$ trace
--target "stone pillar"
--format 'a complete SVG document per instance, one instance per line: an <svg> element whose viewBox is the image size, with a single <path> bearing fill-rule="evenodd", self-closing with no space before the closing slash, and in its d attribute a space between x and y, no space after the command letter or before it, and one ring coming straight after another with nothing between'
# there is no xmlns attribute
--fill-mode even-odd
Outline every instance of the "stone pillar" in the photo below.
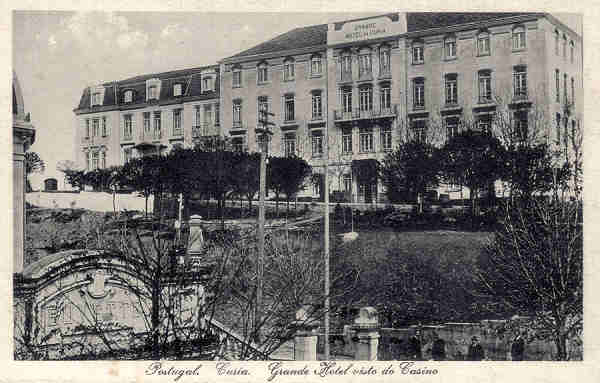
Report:
<svg viewBox="0 0 600 383"><path fill-rule="evenodd" d="M26 178L25 153L31 144L33 144L35 137L35 130L30 121L29 115L25 115L23 99L18 79L13 71L13 82L12 86L13 90L13 213L13 272L17 273L22 272L24 265L25 219L26 221L25 206Z"/></svg>
<svg viewBox="0 0 600 383"><path fill-rule="evenodd" d="M356 341L355 356L354 360L359 360L376 361L378 357L378 347L379 331L378 314L376 309L372 307L364 307L361 308L352 328L356 333L357 343Z"/></svg>
<svg viewBox="0 0 600 383"><path fill-rule="evenodd" d="M202 223L202 217L198 215L194 215L190 217L189 226L189 236L187 254L190 261L197 257L199 257L202 251L204 243Z"/></svg>
<svg viewBox="0 0 600 383"><path fill-rule="evenodd" d="M316 329L318 326L318 322L309 316L309 312L308 307L302 307L296 313L296 320L293 324L296 328L296 334L294 338L294 361L313 361L317 360L317 338Z"/></svg>

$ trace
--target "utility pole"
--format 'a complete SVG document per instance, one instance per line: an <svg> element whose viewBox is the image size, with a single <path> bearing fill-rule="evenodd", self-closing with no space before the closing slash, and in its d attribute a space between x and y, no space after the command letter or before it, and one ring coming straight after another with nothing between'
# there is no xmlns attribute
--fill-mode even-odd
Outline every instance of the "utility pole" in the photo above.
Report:
<svg viewBox="0 0 600 383"><path fill-rule="evenodd" d="M329 142L328 129L326 124L325 129L325 145L324 152L325 164L324 169L325 173L324 180L324 202L325 206L324 213L324 275L324 288L325 300L324 304L325 308L324 327L324 360L330 360L330 346L329 342L330 322L330 274L330 263L329 265L330 251L329 234L330 232L329 221Z"/></svg>
<svg viewBox="0 0 600 383"><path fill-rule="evenodd" d="M260 149L259 200L258 233L258 246L257 269L257 284L256 299L253 316L254 336L255 340L259 341L260 336L259 331L259 326L261 313L263 286L264 262L265 232L265 209L266 187L266 156L267 158L269 136L272 134L269 127L275 124L269 121L269 116L274 116L274 114L262 109L260 109L259 124L261 127L256 129L256 134L261 136L262 143L266 142L266 145Z"/></svg>

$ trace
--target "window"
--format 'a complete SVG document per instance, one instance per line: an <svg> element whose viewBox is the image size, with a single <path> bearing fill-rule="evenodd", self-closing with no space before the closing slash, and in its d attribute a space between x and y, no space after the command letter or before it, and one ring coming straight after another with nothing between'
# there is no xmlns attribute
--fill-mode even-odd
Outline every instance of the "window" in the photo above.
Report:
<svg viewBox="0 0 600 383"><path fill-rule="evenodd" d="M346 87L347 88L342 88L342 100L343 112L351 112L352 110L352 88Z"/></svg>
<svg viewBox="0 0 600 383"><path fill-rule="evenodd" d="M477 128L480 132L485 133L491 133L492 122L492 118L491 114L484 114L477 117Z"/></svg>
<svg viewBox="0 0 600 383"><path fill-rule="evenodd" d="M101 97L101 92L94 92L92 95L92 106L96 105L100 105L102 104L100 99Z"/></svg>
<svg viewBox="0 0 600 383"><path fill-rule="evenodd" d="M566 60L567 56L567 40L566 35L563 34L562 51L563 58Z"/></svg>
<svg viewBox="0 0 600 383"><path fill-rule="evenodd" d="M213 121L212 116L212 105L208 104L210 105L204 105L203 116L203 125L205 129L205 131L208 131L209 127L211 126Z"/></svg>
<svg viewBox="0 0 600 383"><path fill-rule="evenodd" d="M380 90L380 105L382 109L390 109L391 107L391 90L390 85L391 84L387 83L386 84L382 84Z"/></svg>
<svg viewBox="0 0 600 383"><path fill-rule="evenodd" d="M425 107L424 90L424 79L422 78L417 78L413 80L413 108L416 109L422 109Z"/></svg>
<svg viewBox="0 0 600 383"><path fill-rule="evenodd" d="M130 148L124 148L123 153L124 162L125 164L129 162L132 158L132 149Z"/></svg>
<svg viewBox="0 0 600 383"><path fill-rule="evenodd" d="M491 73L491 71L487 70L483 70L478 73L479 77L479 103L488 103L492 101Z"/></svg>
<svg viewBox="0 0 600 383"><path fill-rule="evenodd" d="M153 99L158 99L158 89L156 85L153 85L148 87L148 99L152 100Z"/></svg>
<svg viewBox="0 0 600 383"><path fill-rule="evenodd" d="M555 71L555 78L556 102L560 102L560 76L559 71L557 68Z"/></svg>
<svg viewBox="0 0 600 383"><path fill-rule="evenodd" d="M451 37L447 37L444 41L444 46L445 58L448 59L452 59L456 58L456 53L457 55L456 48L456 38L452 36Z"/></svg>
<svg viewBox="0 0 600 383"><path fill-rule="evenodd" d="M257 101L258 111L258 120L260 124L264 124L268 119L268 115L264 113L269 111L269 109L268 98L263 96L264 97L259 97Z"/></svg>
<svg viewBox="0 0 600 383"><path fill-rule="evenodd" d="M154 139L158 139L162 138L161 123L161 113L160 111L156 111L155 113L154 111Z"/></svg>
<svg viewBox="0 0 600 383"><path fill-rule="evenodd" d="M181 136L183 132L182 125L181 116L182 118L182 109L174 109L173 112L173 135L176 136Z"/></svg>
<svg viewBox="0 0 600 383"><path fill-rule="evenodd" d="M568 92L567 81L568 77L566 73L564 74L563 75L563 85L564 101L567 105L569 101L567 96Z"/></svg>
<svg viewBox="0 0 600 383"><path fill-rule="evenodd" d="M99 168L99 153L98 151L94 151L93 153L92 151L92 165L91 170L95 170Z"/></svg>
<svg viewBox="0 0 600 383"><path fill-rule="evenodd" d="M513 30L512 38L513 42L513 50L520 50L526 48L526 38L525 31L524 27L521 26L517 27Z"/></svg>
<svg viewBox="0 0 600 383"><path fill-rule="evenodd" d="M107 152L103 151L101 152L100 153L100 167L102 168L106 168L106 153Z"/></svg>
<svg viewBox="0 0 600 383"><path fill-rule="evenodd" d="M342 77L351 77L352 74L351 57L349 53L345 53L342 57Z"/></svg>
<svg viewBox="0 0 600 383"><path fill-rule="evenodd" d="M414 140L418 142L425 142L426 140L427 126L426 124L427 120L423 119L413 119L411 122L411 127L413 131L414 136Z"/></svg>
<svg viewBox="0 0 600 383"><path fill-rule="evenodd" d="M482 56L483 55L489 55L490 53L490 36L488 32L482 32L478 35L477 40L477 49L478 55Z"/></svg>
<svg viewBox="0 0 600 383"><path fill-rule="evenodd" d="M391 151L392 149L392 133L391 126L387 125L388 126L382 126L380 131L381 149L381 150L386 151Z"/></svg>
<svg viewBox="0 0 600 383"><path fill-rule="evenodd" d="M571 39L570 44L570 59L571 63L574 63L574 43Z"/></svg>
<svg viewBox="0 0 600 383"><path fill-rule="evenodd" d="M106 118L104 115L102 118L102 137L106 137L108 135L106 122Z"/></svg>
<svg viewBox="0 0 600 383"><path fill-rule="evenodd" d="M242 105L241 101L238 100L233 102L233 125L235 126L239 126L241 125L242 115Z"/></svg>
<svg viewBox="0 0 600 383"><path fill-rule="evenodd" d="M450 138L455 136L458 132L459 124L459 118L457 117L449 117L445 119L445 123L447 132L447 138L450 139Z"/></svg>
<svg viewBox="0 0 600 383"><path fill-rule="evenodd" d="M360 110L363 111L369 111L373 109L373 90L371 86L364 86L360 88L359 92L360 98L359 97Z"/></svg>
<svg viewBox="0 0 600 383"><path fill-rule="evenodd" d="M294 79L295 77L295 65L293 60L289 59L288 59L284 61L284 81L290 81Z"/></svg>
<svg viewBox="0 0 600 383"><path fill-rule="evenodd" d="M557 140L557 144L560 145L561 141L561 129L560 125L561 119L561 115L562 114L558 113L556 115L556 126Z"/></svg>
<svg viewBox="0 0 600 383"><path fill-rule="evenodd" d="M149 136L150 134L151 129L150 118L150 112L144 112L143 115L143 132L145 136Z"/></svg>
<svg viewBox="0 0 600 383"><path fill-rule="evenodd" d="M575 100L575 84L573 76L571 79L571 104L573 104L574 106Z"/></svg>
<svg viewBox="0 0 600 383"><path fill-rule="evenodd" d="M232 144L234 151L242 152L244 149L244 138L242 137L236 137L232 138Z"/></svg>
<svg viewBox="0 0 600 383"><path fill-rule="evenodd" d="M383 74L389 74L390 72L390 50L388 46L382 46L380 49L379 61L380 69L380 75Z"/></svg>
<svg viewBox="0 0 600 383"><path fill-rule="evenodd" d="M312 94L312 119L314 120L318 120L322 119L322 96L320 92L316 92Z"/></svg>
<svg viewBox="0 0 600 383"><path fill-rule="evenodd" d="M527 99L527 74L526 67L522 66L514 68L513 76L514 90L514 97L517 99Z"/></svg>
<svg viewBox="0 0 600 383"><path fill-rule="evenodd" d="M91 170L92 165L91 160L92 162L92 154L91 152L87 152L86 157L87 161L86 162L86 170L89 171Z"/></svg>
<svg viewBox="0 0 600 383"><path fill-rule="evenodd" d="M558 30L555 30L555 34L554 32L555 38L555 53L558 57L559 53L559 42L560 38Z"/></svg>
<svg viewBox="0 0 600 383"><path fill-rule="evenodd" d="M85 136L86 139L90 137L90 120L88 119L85 120L86 125Z"/></svg>
<svg viewBox="0 0 600 383"><path fill-rule="evenodd" d="M257 79L258 83L264 83L268 82L268 67L266 63L261 63L258 67L258 72Z"/></svg>
<svg viewBox="0 0 600 383"><path fill-rule="evenodd" d="M92 133L93 137L95 137L99 136L99 119L96 118L92 120Z"/></svg>
<svg viewBox="0 0 600 383"><path fill-rule="evenodd" d="M352 189L352 178L351 174L347 174L349 173L343 175L344 192L351 193Z"/></svg>
<svg viewBox="0 0 600 383"><path fill-rule="evenodd" d="M257 142L259 150L259 151L267 153L269 152L269 144L270 136L267 134L261 134L257 135Z"/></svg>
<svg viewBox="0 0 600 383"><path fill-rule="evenodd" d="M374 150L373 139L373 133L371 128L360 128L359 135L359 148L360 152L371 152Z"/></svg>
<svg viewBox="0 0 600 383"><path fill-rule="evenodd" d="M129 90L126 90L124 94L124 102L127 103L131 103L133 100L133 91Z"/></svg>
<svg viewBox="0 0 600 383"><path fill-rule="evenodd" d="M319 130L317 131L313 131L312 136L312 156L315 157L321 157L323 154L323 132Z"/></svg>
<svg viewBox="0 0 600 383"><path fill-rule="evenodd" d="M345 154L349 154L353 152L352 137L352 128L344 128L342 131L342 153Z"/></svg>
<svg viewBox="0 0 600 383"><path fill-rule="evenodd" d="M372 75L371 57L371 53L363 53L358 56L359 60L359 77L368 76Z"/></svg>
<svg viewBox="0 0 600 383"><path fill-rule="evenodd" d="M175 97L183 95L182 94L182 85L180 84L174 84L173 89L173 94Z"/></svg>
<svg viewBox="0 0 600 383"><path fill-rule="evenodd" d="M285 96L284 107L284 120L287 121L294 121L295 119L295 100L294 95L287 95Z"/></svg>
<svg viewBox="0 0 600 383"><path fill-rule="evenodd" d="M527 111L519 111L514 113L515 130L519 138L524 141L528 138L528 115Z"/></svg>
<svg viewBox="0 0 600 383"><path fill-rule="evenodd" d="M285 133L283 141L284 153L286 157L292 156L296 154L296 133Z"/></svg>
<svg viewBox="0 0 600 383"><path fill-rule="evenodd" d="M457 74L447 74L445 77L445 100L447 105L454 105L458 103L457 97L458 93L457 88Z"/></svg>
<svg viewBox="0 0 600 383"><path fill-rule="evenodd" d="M126 114L128 115L124 115L124 129L123 133L124 139L128 140L132 139L132 115L130 114Z"/></svg>
<svg viewBox="0 0 600 383"><path fill-rule="evenodd" d="M203 78L202 79L202 92L207 92L212 91L214 90L213 85L213 78L211 77L205 77Z"/></svg>
<svg viewBox="0 0 600 383"><path fill-rule="evenodd" d="M232 87L241 87L242 81L242 72L240 68L234 68L232 74L233 74L232 81Z"/></svg>
<svg viewBox="0 0 600 383"><path fill-rule="evenodd" d="M415 43L412 48L412 58L413 64L420 64L424 62L424 48L422 43Z"/></svg>
<svg viewBox="0 0 600 383"><path fill-rule="evenodd" d="M214 108L215 112L214 117L214 124L215 126L219 126L220 124L220 105L221 104L217 103L215 105L214 103Z"/></svg>
<svg viewBox="0 0 600 383"><path fill-rule="evenodd" d="M311 72L312 76L321 75L322 71L322 61L321 56L317 55L316 55L311 58Z"/></svg>

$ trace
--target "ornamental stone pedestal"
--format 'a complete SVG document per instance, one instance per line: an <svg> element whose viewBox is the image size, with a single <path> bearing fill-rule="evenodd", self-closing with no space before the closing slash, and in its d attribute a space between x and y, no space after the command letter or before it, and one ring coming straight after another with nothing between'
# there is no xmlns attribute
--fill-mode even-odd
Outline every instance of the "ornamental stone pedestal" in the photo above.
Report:
<svg viewBox="0 0 600 383"><path fill-rule="evenodd" d="M378 314L376 309L372 307L364 307L361 308L352 328L356 333L355 360L359 360L376 361L378 356L377 354L378 348L379 331Z"/></svg>
<svg viewBox="0 0 600 383"><path fill-rule="evenodd" d="M310 309L309 305L299 309L296 313L296 320L292 323L296 328L296 334L294 338L294 361L312 361L317 360L317 338L316 329L318 326L318 321L313 318L309 315Z"/></svg>
<svg viewBox="0 0 600 383"><path fill-rule="evenodd" d="M201 255L204 244L202 221L202 217L198 215L191 215L189 222L189 233L188 250L187 254L190 262L194 263L198 258Z"/></svg>
<svg viewBox="0 0 600 383"><path fill-rule="evenodd" d="M13 215L13 272L18 273L22 272L24 264L25 221L26 217L25 212L25 198L26 172L25 153L35 139L35 130L30 121L29 115L25 115L23 99L19 82L15 73L13 71L13 85L12 83L13 97Z"/></svg>

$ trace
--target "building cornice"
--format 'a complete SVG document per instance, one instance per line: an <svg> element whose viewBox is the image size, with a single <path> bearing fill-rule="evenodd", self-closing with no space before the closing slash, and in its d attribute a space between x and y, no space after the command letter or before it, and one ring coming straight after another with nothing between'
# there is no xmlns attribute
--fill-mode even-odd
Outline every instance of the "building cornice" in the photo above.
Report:
<svg viewBox="0 0 600 383"><path fill-rule="evenodd" d="M252 55L233 57L226 58L218 62L221 64L233 64L245 62L250 61L255 61L285 56L290 56L310 53L326 51L328 45L324 44L323 45L319 45L302 48L283 50L272 52Z"/></svg>
<svg viewBox="0 0 600 383"><path fill-rule="evenodd" d="M158 107L162 107L198 101L205 101L210 102L219 101L220 97L217 95L208 95L202 95L178 97L177 99L172 99L156 102L151 102L124 104L105 106L98 106L91 109L87 108L83 109L74 108L73 112L77 115L103 113L115 111L125 111L149 108Z"/></svg>

